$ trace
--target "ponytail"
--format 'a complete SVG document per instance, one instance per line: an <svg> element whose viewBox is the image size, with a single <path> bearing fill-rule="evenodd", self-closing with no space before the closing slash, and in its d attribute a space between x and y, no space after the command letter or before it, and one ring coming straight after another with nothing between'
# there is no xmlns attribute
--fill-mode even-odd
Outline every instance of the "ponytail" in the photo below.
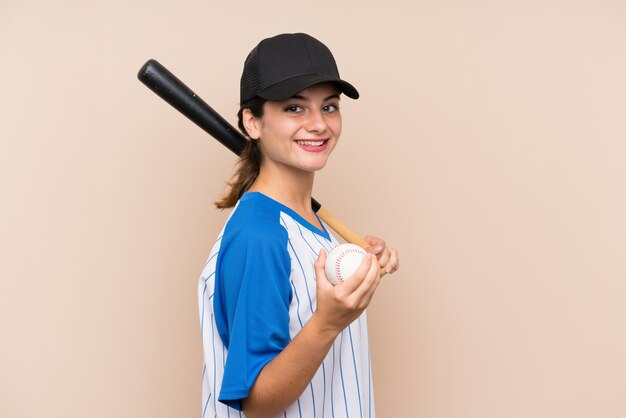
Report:
<svg viewBox="0 0 626 418"><path fill-rule="evenodd" d="M246 144L236 164L236 170L231 180L227 183L229 188L226 194L215 202L216 207L220 209L225 209L234 207L245 191L249 189L258 176L260 169L262 159L262 155L257 140L250 139L243 125L243 119L242 115L245 108L249 109L253 115L258 118L263 116L263 105L266 100L259 97L256 97L242 104L238 114L238 128L243 132L247 139Z"/></svg>

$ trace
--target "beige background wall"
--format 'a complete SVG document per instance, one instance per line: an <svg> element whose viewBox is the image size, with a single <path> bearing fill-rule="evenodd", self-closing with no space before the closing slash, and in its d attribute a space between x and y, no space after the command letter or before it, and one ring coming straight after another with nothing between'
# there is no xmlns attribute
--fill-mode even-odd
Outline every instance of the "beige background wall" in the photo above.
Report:
<svg viewBox="0 0 626 418"><path fill-rule="evenodd" d="M0 418L199 417L201 360L195 283L213 241L226 216L211 207L229 174L235 158L140 84L134 75L147 58L158 58L233 123L237 105L238 80L244 57L260 38L282 32L310 31L333 48L343 75L361 89L362 100L343 102L344 136L333 160L317 179L315 196L356 230L385 237L402 254L402 270L385 280L370 310L378 411L380 417L469 418L618 418L626 415L626 169L626 3L617 0L419 1L216 2L212 1L0 1L0 139Z"/></svg>

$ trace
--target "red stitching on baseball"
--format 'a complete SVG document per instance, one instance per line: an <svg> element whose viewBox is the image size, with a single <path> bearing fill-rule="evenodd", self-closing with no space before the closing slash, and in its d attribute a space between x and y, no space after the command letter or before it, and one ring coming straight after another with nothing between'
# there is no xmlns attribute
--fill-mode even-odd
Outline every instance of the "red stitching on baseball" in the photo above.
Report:
<svg viewBox="0 0 626 418"><path fill-rule="evenodd" d="M344 280L341 273L340 265L340 261L349 253L357 253L362 254L362 250L354 248L349 248L344 250L343 250L337 257L335 261L335 272L339 283L343 283Z"/></svg>

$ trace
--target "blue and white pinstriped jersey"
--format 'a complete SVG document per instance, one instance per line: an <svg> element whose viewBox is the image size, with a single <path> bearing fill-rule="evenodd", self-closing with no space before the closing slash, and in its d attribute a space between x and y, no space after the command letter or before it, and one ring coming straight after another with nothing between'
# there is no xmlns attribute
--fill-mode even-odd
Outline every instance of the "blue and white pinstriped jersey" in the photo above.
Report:
<svg viewBox="0 0 626 418"><path fill-rule="evenodd" d="M327 229L321 231L289 208L260 193L252 192L242 196L213 247L199 279L199 302L204 361L202 376L202 417L244 417L239 401L246 397L262 367L279 353L310 319L316 307L316 293L314 263L321 248L328 252L339 243ZM364 313L338 336L311 382L301 396L280 415L285 418L375 417L366 314Z"/></svg>

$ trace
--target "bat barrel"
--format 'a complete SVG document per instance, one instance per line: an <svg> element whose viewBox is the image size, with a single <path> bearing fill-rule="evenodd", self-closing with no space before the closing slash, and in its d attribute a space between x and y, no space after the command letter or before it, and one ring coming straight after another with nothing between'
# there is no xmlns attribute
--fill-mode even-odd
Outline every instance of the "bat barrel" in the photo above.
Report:
<svg viewBox="0 0 626 418"><path fill-rule="evenodd" d="M237 155L240 155L245 145L246 140L240 133L179 79L156 60L150 58L141 68L138 73L138 79L160 97L175 108Z"/></svg>

